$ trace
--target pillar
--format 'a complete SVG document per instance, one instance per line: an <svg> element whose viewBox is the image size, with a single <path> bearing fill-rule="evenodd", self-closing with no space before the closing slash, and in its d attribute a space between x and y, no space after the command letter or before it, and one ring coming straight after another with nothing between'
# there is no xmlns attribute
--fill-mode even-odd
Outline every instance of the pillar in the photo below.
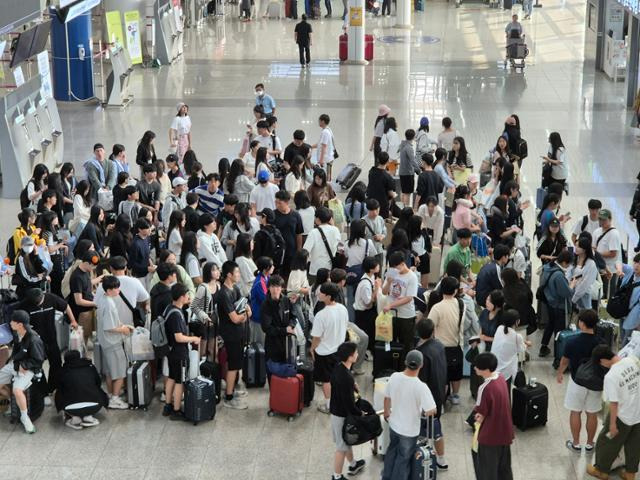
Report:
<svg viewBox="0 0 640 480"><path fill-rule="evenodd" d="M636 93L638 89L639 71L640 39L640 21L636 16L629 12L628 40L629 42L627 64L627 69L625 77L627 94L626 99L627 106L632 107L634 104Z"/></svg>
<svg viewBox="0 0 640 480"><path fill-rule="evenodd" d="M397 0L396 15L396 24L393 26L396 28L402 28L411 29L412 27L411 10L412 12L412 0Z"/></svg>
<svg viewBox="0 0 640 480"><path fill-rule="evenodd" d="M92 41L91 10L65 24L61 22L55 14L50 15L52 19L51 32L52 64L54 95L55 100L68 101L86 100L94 97L93 78Z"/></svg>
<svg viewBox="0 0 640 480"><path fill-rule="evenodd" d="M348 39L348 63L355 64L366 64L365 57L365 15L364 0L350 0L348 12L348 27L347 31Z"/></svg>

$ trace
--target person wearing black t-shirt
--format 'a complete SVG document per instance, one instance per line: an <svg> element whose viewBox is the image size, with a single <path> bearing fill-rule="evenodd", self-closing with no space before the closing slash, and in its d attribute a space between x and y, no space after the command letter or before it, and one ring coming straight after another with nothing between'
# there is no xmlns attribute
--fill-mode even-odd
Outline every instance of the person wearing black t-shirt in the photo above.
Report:
<svg viewBox="0 0 640 480"><path fill-rule="evenodd" d="M291 197L290 193L285 190L281 190L275 194L276 209L273 224L277 230L279 230L285 242L285 255L279 272L285 279L289 275L291 263L296 252L302 249L303 242L302 237L304 230L301 215L296 211L291 209L289 205Z"/></svg>
<svg viewBox="0 0 640 480"><path fill-rule="evenodd" d="M380 215L384 218L388 218L390 214L390 201L397 196L396 188L396 184L393 178L386 169L386 167L389 157L386 152L382 152L378 157L378 165L370 169L368 176L368 182L366 195L367 199L372 198L376 199L379 203L380 207Z"/></svg>
<svg viewBox="0 0 640 480"><path fill-rule="evenodd" d="M99 261L99 257L95 251L87 251L78 266L71 275L70 280L70 295L67 300L74 316L83 328L84 341L87 342L95 328L93 316L93 312L97 305L94 300L93 287L102 281L104 274L92 279L92 274Z"/></svg>
<svg viewBox="0 0 640 480"><path fill-rule="evenodd" d="M299 48L299 58L303 69L310 64L310 47L312 44L312 26L307 22L307 18L305 14L302 14L301 18L302 20L296 26L294 32L295 36L295 40Z"/></svg>
<svg viewBox="0 0 640 480"><path fill-rule="evenodd" d="M350 369L358 357L356 343L346 342L339 346L336 355L338 362L333 370L331 377L331 393L330 406L332 435L336 448L334 459L334 470L333 479L344 479L342 473L345 457L349 463L348 474L354 475L360 472L365 466L365 460L354 460L352 448L345 443L342 434L343 427L346 417L350 415L359 416L364 414L356 404L355 400L358 389Z"/></svg>
<svg viewBox="0 0 640 480"><path fill-rule="evenodd" d="M176 265L165 262L158 265L157 272L159 280L153 287L150 292L150 300L151 320L154 321L159 317L172 302L171 291L171 286L177 282L177 269Z"/></svg>
<svg viewBox="0 0 640 480"><path fill-rule="evenodd" d="M44 343L46 356L49 362L48 383L48 393L53 392L58 387L59 374L62 367L60 348L59 348L55 323L56 312L61 312L66 314L68 321L73 329L77 329L78 325L72 311L67 302L55 294L45 293L39 288L33 288L26 291L24 300L17 304L14 309L26 311L29 314L31 327L36 331Z"/></svg>
<svg viewBox="0 0 640 480"><path fill-rule="evenodd" d="M251 307L247 304L242 311L238 313L237 303L242 297L238 284L241 280L240 269L234 261L226 261L222 267L221 277L225 280L217 295L217 301L219 320L219 330L227 352L228 360L228 371L226 377L226 390L223 404L227 407L237 409L248 409L247 404L241 398L247 395L246 390L236 390L234 395L238 374L242 367L243 357L243 340L247 321L251 316Z"/></svg>
<svg viewBox="0 0 640 480"><path fill-rule="evenodd" d="M187 287L178 283L171 288L172 304L166 309L165 314L166 321L165 328L170 350L168 356L169 374L165 384L165 398L166 404L163 412L163 416L170 416L172 420L181 420L185 418L181 408L183 387L189 354L188 344L192 343L197 346L200 342L200 337L188 336L188 329L183 309L189 305L191 300Z"/></svg>
<svg viewBox="0 0 640 480"><path fill-rule="evenodd" d="M310 145L304 142L305 138L305 132L302 130L295 130L293 133L293 141L285 148L284 153L283 159L290 164L292 164L294 158L299 155L306 160L308 159L311 150Z"/></svg>

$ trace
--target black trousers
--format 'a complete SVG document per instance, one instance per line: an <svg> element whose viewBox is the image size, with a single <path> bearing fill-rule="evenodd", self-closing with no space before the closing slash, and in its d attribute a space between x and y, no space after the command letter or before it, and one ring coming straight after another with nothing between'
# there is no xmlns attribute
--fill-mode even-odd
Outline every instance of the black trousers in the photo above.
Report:
<svg viewBox="0 0 640 480"><path fill-rule="evenodd" d="M300 44L299 42L298 46L299 50L299 54L300 64L302 65L309 64L310 62L310 46L307 44Z"/></svg>
<svg viewBox="0 0 640 480"><path fill-rule="evenodd" d="M391 15L391 0L383 0L382 9L381 15Z"/></svg>
<svg viewBox="0 0 640 480"><path fill-rule="evenodd" d="M478 452L472 452L472 456L476 478L478 480L513 480L513 475L511 467L511 461L510 446L496 446L478 445Z"/></svg>
<svg viewBox="0 0 640 480"><path fill-rule="evenodd" d="M59 377L62 366L61 354L56 340L50 341L44 342L45 351L49 365L48 382L47 380L48 388L48 392L51 393L58 388Z"/></svg>
<svg viewBox="0 0 640 480"><path fill-rule="evenodd" d="M327 11L327 15L331 16L332 14L332 9L331 0L325 0L325 6Z"/></svg>
<svg viewBox="0 0 640 480"><path fill-rule="evenodd" d="M553 335L554 339L557 333L567 328L567 323L566 314L564 309L557 309L549 306L547 307L548 315L548 321L545 327L541 343L547 347Z"/></svg>

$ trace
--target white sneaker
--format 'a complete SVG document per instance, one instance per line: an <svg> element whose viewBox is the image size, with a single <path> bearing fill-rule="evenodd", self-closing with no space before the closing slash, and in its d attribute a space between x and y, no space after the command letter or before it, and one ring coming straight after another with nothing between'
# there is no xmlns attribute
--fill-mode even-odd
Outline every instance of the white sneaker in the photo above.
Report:
<svg viewBox="0 0 640 480"><path fill-rule="evenodd" d="M25 429L26 434L27 433L32 434L36 432L36 429L32 422L28 416L21 416L21 421Z"/></svg>
<svg viewBox="0 0 640 480"><path fill-rule="evenodd" d="M248 394L247 390L242 390L236 389L234 392L234 397L240 398L244 398L248 396Z"/></svg>
<svg viewBox="0 0 640 480"><path fill-rule="evenodd" d="M65 425L73 429L78 430L82 430L83 426L82 425L82 420L81 418L76 416L72 416L72 417L66 420Z"/></svg>
<svg viewBox="0 0 640 480"><path fill-rule="evenodd" d="M94 417L90 415L82 418L81 423L81 425L85 427L89 427L96 426L100 424L100 421Z"/></svg>
<svg viewBox="0 0 640 480"><path fill-rule="evenodd" d="M460 403L460 398L458 394L453 394L450 396L450 400L452 404L453 405L459 405Z"/></svg>
<svg viewBox="0 0 640 480"><path fill-rule="evenodd" d="M44 399L44 406L47 407L51 406L52 405L52 401L50 396L45 396Z"/></svg>
<svg viewBox="0 0 640 480"><path fill-rule="evenodd" d="M116 397L117 398L111 398L109 402L108 407L110 409L118 409L123 410L128 409L128 404L122 401L121 399Z"/></svg>
<svg viewBox="0 0 640 480"><path fill-rule="evenodd" d="M248 409L248 405L240 399L238 398L234 398L231 400L224 400L223 403L224 406L232 409L236 409L241 410Z"/></svg>

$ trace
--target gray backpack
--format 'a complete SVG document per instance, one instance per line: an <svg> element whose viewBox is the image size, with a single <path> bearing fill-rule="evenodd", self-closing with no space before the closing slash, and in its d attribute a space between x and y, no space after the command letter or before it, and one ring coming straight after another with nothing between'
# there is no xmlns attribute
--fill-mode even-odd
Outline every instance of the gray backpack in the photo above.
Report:
<svg viewBox="0 0 640 480"><path fill-rule="evenodd" d="M154 350L156 358L162 358L169 354L170 348L166 331L166 321L171 312L178 309L172 305L169 305L165 310L163 314L158 316L151 324L151 340Z"/></svg>

